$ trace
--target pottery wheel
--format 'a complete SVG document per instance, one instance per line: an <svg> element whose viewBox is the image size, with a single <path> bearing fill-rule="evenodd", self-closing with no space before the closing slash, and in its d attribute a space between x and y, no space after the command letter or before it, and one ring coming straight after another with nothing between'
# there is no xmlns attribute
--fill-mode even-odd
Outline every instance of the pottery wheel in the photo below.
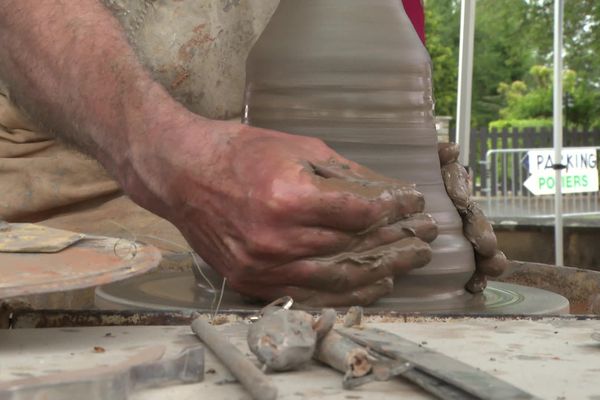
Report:
<svg viewBox="0 0 600 400"><path fill-rule="evenodd" d="M58 252L48 253L8 253L0 252L0 300L12 297L79 289L100 285L131 277L148 271L159 264L161 257L160 251L152 246L136 243L123 239L104 237L86 237L82 235L83 239Z"/></svg>
<svg viewBox="0 0 600 400"><path fill-rule="evenodd" d="M364 310L371 313L386 311L393 311L401 313L419 312L423 313L454 314L556 314L569 312L569 303L567 299L555 293L535 288L499 282L490 282L483 294L475 295L466 293L448 298L444 297L404 298L386 297ZM191 272L156 272L109 284L96 289L96 306L105 309L142 309L165 310L210 311L214 309L215 294L213 290L198 283ZM230 313L258 310L262 305L248 303L238 293L225 289L220 308L221 312ZM213 280L213 286L220 287L219 281Z"/></svg>

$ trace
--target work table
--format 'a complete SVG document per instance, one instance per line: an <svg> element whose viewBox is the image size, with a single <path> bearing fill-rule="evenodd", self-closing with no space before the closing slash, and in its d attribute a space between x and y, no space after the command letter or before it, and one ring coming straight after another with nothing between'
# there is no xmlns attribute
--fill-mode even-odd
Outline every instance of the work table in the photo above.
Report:
<svg viewBox="0 0 600 400"><path fill-rule="evenodd" d="M581 317L525 317L521 318L499 317L480 318L464 317L396 317L373 316L365 318L365 325L386 330L483 370L543 399L600 399L600 342L592 338L593 332L600 332L600 319ZM113 365L133 355L158 347L164 347L164 357L171 357L200 343L188 326L126 326L111 326L0 330L0 383L67 370L72 371ZM386 382L373 382L351 391L343 390L341 386L341 374L316 362L312 363L297 371L269 374L274 384L278 387L280 399L326 398L331 399L430 399L429 395L399 378ZM173 384L162 387L137 391L130 396L131 400L176 399L248 399L248 395L210 351L205 351L205 377L203 382L190 384ZM223 324L218 327L228 339L250 357L254 357L248 349L245 338L248 321L235 316L221 316Z"/></svg>

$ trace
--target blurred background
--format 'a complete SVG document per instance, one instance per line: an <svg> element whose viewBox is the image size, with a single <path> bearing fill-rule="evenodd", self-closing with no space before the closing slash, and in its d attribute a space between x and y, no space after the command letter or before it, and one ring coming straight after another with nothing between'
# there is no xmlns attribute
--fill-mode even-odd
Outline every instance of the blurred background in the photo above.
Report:
<svg viewBox="0 0 600 400"><path fill-rule="evenodd" d="M553 225L554 227L554 195L536 193L531 184L528 153L533 149L552 148L552 106L553 0L477 0L476 5L469 163L474 194L494 223L502 248L511 259L554 263ZM594 153L592 164L585 173L597 175L597 151L600 146L600 2L596 0L579 0L564 2L563 147L590 147ZM455 140L460 20L460 0L425 0L426 43L433 65L435 108L440 140ZM600 224L600 201L598 190L563 194L565 265L600 269L600 246L596 245Z"/></svg>

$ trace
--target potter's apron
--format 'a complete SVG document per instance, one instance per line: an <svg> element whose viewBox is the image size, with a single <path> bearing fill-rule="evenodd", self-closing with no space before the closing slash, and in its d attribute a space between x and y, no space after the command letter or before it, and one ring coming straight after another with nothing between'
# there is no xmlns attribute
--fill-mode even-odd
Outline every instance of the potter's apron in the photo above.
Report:
<svg viewBox="0 0 600 400"><path fill-rule="evenodd" d="M248 51L268 21L279 0L216 0L208 1L182 0L177 2L164 0L105 0L106 5L120 21L142 61L152 72L154 77L178 100L192 111L213 119L239 118L242 102L245 62ZM166 251L180 251L186 242L171 224L136 205L123 195L118 185L97 162L62 144L39 128L10 102L9 95L0 83L0 219L11 221L32 221L55 227L89 233L113 236L131 236L156 245Z"/></svg>

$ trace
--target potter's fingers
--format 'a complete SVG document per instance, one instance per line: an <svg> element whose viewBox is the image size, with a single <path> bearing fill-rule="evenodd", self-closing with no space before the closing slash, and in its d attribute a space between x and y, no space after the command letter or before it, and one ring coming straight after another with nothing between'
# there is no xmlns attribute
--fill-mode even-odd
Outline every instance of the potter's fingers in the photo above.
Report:
<svg viewBox="0 0 600 400"><path fill-rule="evenodd" d="M349 164L341 162L335 160L331 160L328 162L311 162L310 165L313 169L315 174L321 177L326 178L334 178L358 181L362 178L351 169Z"/></svg>
<svg viewBox="0 0 600 400"><path fill-rule="evenodd" d="M349 232L361 233L368 232L397 221L406 216L422 212L425 204L423 195L412 186L374 185L355 182L337 178L326 178L315 176L315 185L319 192L307 198L300 216L309 224L316 226L323 226Z"/></svg>
<svg viewBox="0 0 600 400"><path fill-rule="evenodd" d="M269 273L261 276L253 276L251 280L237 282L239 286L258 284L264 285L297 286L313 289L337 292L344 292L353 288L367 285L386 277L394 276L425 265L431 260L431 250L429 245L417 238L407 238L392 244L379 247L362 253L347 252L328 257L315 258L298 260L272 268Z"/></svg>
<svg viewBox="0 0 600 400"><path fill-rule="evenodd" d="M300 260L273 269L270 275L260 280L267 284L295 285L303 287L340 293L375 282L385 277L389 277L404 273L413 269L425 266L431 259L431 249L428 244L417 238L409 238L360 253L348 252L329 257Z"/></svg>
<svg viewBox="0 0 600 400"><path fill-rule="evenodd" d="M438 143L438 154L440 161L441 166L443 166L452 163L457 162L459 155L459 146L454 143Z"/></svg>
<svg viewBox="0 0 600 400"><path fill-rule="evenodd" d="M476 262L477 270L484 274L488 276L495 277L500 276L505 271L508 266L508 261L505 255L501 250L497 250L493 257L484 257L480 255L476 254Z"/></svg>
<svg viewBox="0 0 600 400"><path fill-rule="evenodd" d="M336 179L357 184L364 188L369 188L375 192L379 187L382 191L391 187L398 188L415 188L414 184L407 184L394 179L385 177L357 164L352 165L339 162L335 160L331 160L325 163L321 162L312 162L310 165L315 175L322 178L329 179Z"/></svg>
<svg viewBox="0 0 600 400"><path fill-rule="evenodd" d="M461 215L465 214L468 205L470 194L468 173L464 167L458 163L454 162L443 166L441 170L443 181L448 195Z"/></svg>
<svg viewBox="0 0 600 400"><path fill-rule="evenodd" d="M417 237L428 243L432 242L437 237L438 231L438 227L436 222L430 214L415 214L415 215L405 218L393 224L387 226L380 229L382 236L388 232L397 232L396 241L407 237Z"/></svg>
<svg viewBox="0 0 600 400"><path fill-rule="evenodd" d="M392 225L382 228L382 230L391 229L400 229L404 232L410 232L413 236L421 239L426 242L430 243L438 236L438 225L432 215L428 214L417 214L401 220Z"/></svg>
<svg viewBox="0 0 600 400"><path fill-rule="evenodd" d="M293 226L281 231L263 230L253 232L245 242L246 252L250 255L257 258L273 260L277 264L285 264L294 260L311 257L324 256L338 253L350 247L358 240L356 236L342 231L319 227Z"/></svg>
<svg viewBox="0 0 600 400"><path fill-rule="evenodd" d="M351 161L343 159L339 160L332 159L327 162L311 162L311 165L317 175L328 178L336 178L360 182L367 184L376 185L412 186L405 182L379 174L372 170L366 167Z"/></svg>
<svg viewBox="0 0 600 400"><path fill-rule="evenodd" d="M466 214L463 217L463 231L465 236L472 244L475 251L480 255L487 257L493 257L497 249L497 240L492 227L490 223L481 209L476 203L470 202L467 208Z"/></svg>
<svg viewBox="0 0 600 400"><path fill-rule="evenodd" d="M246 230L246 236L236 241L232 241L226 244L219 238L206 231L201 224L192 224L187 226L184 235L193 248L200 248L198 237L215 238L211 242L211 248L224 255L230 250L225 246L233 244L236 254L258 261L261 268L269 268L289 263L295 260L326 256L339 253L353 247L358 240L357 235L327 228L304 226L287 226L283 229L270 229L260 226L253 230ZM255 272L252 268L239 267L231 269L235 274L239 274L239 279L245 279L246 275L254 276ZM219 260L206 260L214 263Z"/></svg>
<svg viewBox="0 0 600 400"><path fill-rule="evenodd" d="M430 214L416 214L389 225L385 226L362 235L354 235L339 231L335 231L324 228L313 228L303 227L287 231L288 242L294 244L286 248L273 247L274 240L268 241L271 245L271 254L286 254L288 261L306 258L321 257L346 252L361 253L382 246L397 242L403 239L414 237L418 238L428 243L432 242L437 236L438 230L437 224Z"/></svg>
<svg viewBox="0 0 600 400"><path fill-rule="evenodd" d="M487 279L486 275L476 270L470 279L465 286L465 289L471 293L475 294L480 293L486 288L487 284Z"/></svg>
<svg viewBox="0 0 600 400"><path fill-rule="evenodd" d="M319 257L324 257L346 252L360 253L381 246L387 245L409 237L416 237L431 243L437 233L437 226L431 216L426 214L417 214L393 224L362 235L352 234L327 228L315 227L291 227L274 235L271 231L263 230L253 233L245 243L247 252L250 256L266 259L272 259L277 264L286 264L295 260Z"/></svg>
<svg viewBox="0 0 600 400"><path fill-rule="evenodd" d="M417 214L401 220L393 224L382 227L374 231L369 233L355 242L349 250L356 252L362 252L407 238L416 237L430 244L437 237L438 231L438 227L432 216L428 214Z"/></svg>
<svg viewBox="0 0 600 400"><path fill-rule="evenodd" d="M269 287L267 286L255 287L251 289L255 294L249 294L250 296L267 301L284 296L290 296L294 298L295 302L308 307L341 307L357 305L366 306L391 293L393 289L393 279L389 276L371 284L342 293L335 293L325 290L319 290L311 289L295 286L281 286Z"/></svg>

